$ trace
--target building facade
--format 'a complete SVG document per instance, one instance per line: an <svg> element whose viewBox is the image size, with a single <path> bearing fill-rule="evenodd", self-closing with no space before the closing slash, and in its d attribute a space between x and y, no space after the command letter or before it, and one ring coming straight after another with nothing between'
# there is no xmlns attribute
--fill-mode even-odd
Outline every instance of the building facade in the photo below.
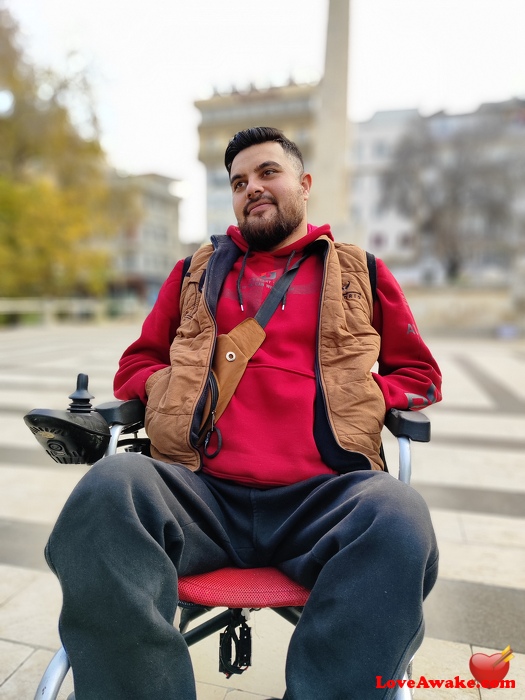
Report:
<svg viewBox="0 0 525 700"><path fill-rule="evenodd" d="M149 304L153 303L162 284L178 260L187 255L186 246L179 241L179 212L180 198L176 193L176 180L156 174L144 174L119 178L118 186L126 188L128 194L129 210L128 221L119 233L114 242L113 253L115 276L113 291L115 296L137 298Z"/></svg>
<svg viewBox="0 0 525 700"><path fill-rule="evenodd" d="M353 147L349 159L352 177L351 182L351 216L352 228L366 249L392 263L402 264L408 260L412 260L416 249L412 223L394 210L385 208L382 204L382 178L386 170L390 166L395 149L400 140L410 127L421 118L418 111L409 109L376 112L370 120L353 124Z"/></svg>

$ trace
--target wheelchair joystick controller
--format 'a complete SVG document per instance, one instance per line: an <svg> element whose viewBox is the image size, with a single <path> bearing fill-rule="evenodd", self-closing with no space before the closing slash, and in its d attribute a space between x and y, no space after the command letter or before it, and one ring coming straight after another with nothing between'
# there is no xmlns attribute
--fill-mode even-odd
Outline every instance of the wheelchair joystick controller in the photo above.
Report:
<svg viewBox="0 0 525 700"><path fill-rule="evenodd" d="M68 410L71 413L88 413L92 411L92 405L90 401L95 397L88 391L89 376L85 374L78 374L76 390L68 397L71 401Z"/></svg>
<svg viewBox="0 0 525 700"><path fill-rule="evenodd" d="M94 397L88 390L88 374L78 374L76 390L69 396L71 402L67 410L35 409L24 416L24 421L39 443L54 461L63 464L92 464L103 456L110 442L110 431L108 423L100 413L92 407L91 401Z"/></svg>

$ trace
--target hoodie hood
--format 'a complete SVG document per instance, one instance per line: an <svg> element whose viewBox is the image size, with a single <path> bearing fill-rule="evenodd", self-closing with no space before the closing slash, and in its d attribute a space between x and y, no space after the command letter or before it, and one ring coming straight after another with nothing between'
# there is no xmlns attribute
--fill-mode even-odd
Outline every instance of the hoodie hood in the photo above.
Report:
<svg viewBox="0 0 525 700"><path fill-rule="evenodd" d="M227 231L227 234L244 254L237 282L237 293L240 309L244 312L243 296L241 288L244 273L248 258L253 255L270 256L274 258L286 258L285 272L289 269L296 254L301 254L305 247L313 242L322 235L327 235L333 240L329 225L328 224L318 227L308 224L306 235L290 244L274 251L254 252L250 251L247 243L237 226L230 226ZM284 310L286 302L286 293L282 302L282 309Z"/></svg>
<svg viewBox="0 0 525 700"><path fill-rule="evenodd" d="M309 223L307 229L307 234L301 238L288 245L273 251L269 251L269 254L278 257L288 257L294 250L297 254L323 234L334 240L329 225L327 224L317 227ZM235 244L245 253L248 251L248 245L237 226L231 225L227 230L227 235L231 237Z"/></svg>

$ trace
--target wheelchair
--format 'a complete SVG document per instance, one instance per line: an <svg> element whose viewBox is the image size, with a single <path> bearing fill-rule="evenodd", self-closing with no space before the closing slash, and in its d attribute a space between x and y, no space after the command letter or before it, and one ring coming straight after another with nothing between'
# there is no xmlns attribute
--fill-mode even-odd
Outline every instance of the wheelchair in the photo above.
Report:
<svg viewBox="0 0 525 700"><path fill-rule="evenodd" d="M178 587L179 603L175 622L189 647L222 629L219 641L219 669L227 678L245 671L251 664L251 650L250 629L247 623L249 613L268 607L293 625L297 624L310 592L273 567L247 569L226 568L202 574L180 577ZM148 453L149 439L142 433L145 408L139 400L111 401L93 407L91 403L92 396L88 389L88 375L78 374L76 390L68 397L72 400L67 410L35 409L24 416L24 421L42 447L55 462L63 464L93 464L103 457L121 451ZM386 415L385 426L397 439L399 454L399 479L409 485L411 476L411 441L426 442L430 441L430 421L424 413L393 409ZM55 700L71 665L63 646L55 654L43 675L34 696L34 700ZM409 700L413 693L405 686L397 690L396 700ZM198 625L193 624L198 618L217 608L215 616ZM411 663L405 673L404 678L409 680L411 672Z"/></svg>

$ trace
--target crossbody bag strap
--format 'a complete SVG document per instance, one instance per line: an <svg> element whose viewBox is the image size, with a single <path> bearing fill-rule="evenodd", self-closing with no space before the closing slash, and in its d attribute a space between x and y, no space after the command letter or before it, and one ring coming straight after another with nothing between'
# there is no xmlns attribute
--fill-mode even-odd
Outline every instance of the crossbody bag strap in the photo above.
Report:
<svg viewBox="0 0 525 700"><path fill-rule="evenodd" d="M263 329L266 326L281 301L284 297L298 271L300 266L309 255L303 255L293 266L282 275L272 288L269 293L264 302L259 309L254 318Z"/></svg>

